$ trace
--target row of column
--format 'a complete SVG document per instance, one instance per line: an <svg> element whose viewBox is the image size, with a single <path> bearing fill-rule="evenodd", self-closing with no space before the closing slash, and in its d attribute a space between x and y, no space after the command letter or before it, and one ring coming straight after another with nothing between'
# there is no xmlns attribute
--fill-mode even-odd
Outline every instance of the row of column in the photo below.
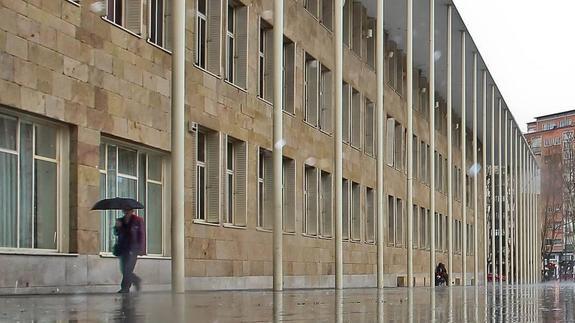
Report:
<svg viewBox="0 0 575 323"><path fill-rule="evenodd" d="M495 86L491 84L491 125L487 125L487 71L483 68L482 75L483 93L482 148L483 209L483 236L484 240L483 269L488 273L488 241L498 242L498 269L492 261L492 272L509 277L508 282L532 283L537 281L540 263L538 253L539 248L538 225L536 207L535 174L537 167L526 142L516 127L501 98L497 98L498 105L496 112L495 102ZM335 111L334 148L335 204L335 288L343 289L342 220L342 121L343 8L344 0L335 0L334 39L335 52L334 81L334 105ZM385 191L384 182L384 86L384 30L383 26L384 8L383 1L377 1L376 34L377 53L376 62L377 96L376 100L377 134L377 286L383 288L383 267ZM407 285L413 286L413 168L413 34L413 0L406 0L406 9L407 107ZM448 242L448 275L453 278L453 187L452 175L453 163L452 140L452 29L453 9L450 4L447 8L447 144L448 172L447 176ZM282 190L281 181L277 179L274 183L274 285L274 290L283 290L282 245ZM429 0L429 132L431 153L435 151L435 35L435 0ZM274 97L282 97L282 84L283 0L274 0ZM461 82L460 86L461 146L461 170L467 171L466 156L466 52L467 31L461 31ZM472 202L474 230L473 283L478 285L480 261L477 242L479 235L478 174L472 174L473 190ZM282 167L282 145L278 144L282 139L282 109L275 107L273 119L273 158L274 178L281 179ZM473 166L478 164L477 144L478 126L477 114L478 102L478 53L473 52L472 95ZM429 274L433 280L435 269L435 162L430 158L430 230L431 244ZM467 237L466 176L461 176L462 196L461 211L462 217L462 282L467 283ZM487 213L487 133L491 129L491 210ZM495 169L498 176L498 213L495 212ZM496 255L495 243L491 243L491 254ZM494 123L497 111L498 117L497 130ZM491 220L492 228L488 230L488 216ZM505 246L500 235L505 232ZM495 136L497 131L499 140L496 147Z"/></svg>

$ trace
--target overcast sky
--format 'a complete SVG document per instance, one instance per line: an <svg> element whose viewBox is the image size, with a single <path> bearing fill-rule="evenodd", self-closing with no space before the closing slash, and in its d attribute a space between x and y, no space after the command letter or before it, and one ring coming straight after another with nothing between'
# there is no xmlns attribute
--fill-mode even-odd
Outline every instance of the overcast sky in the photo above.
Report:
<svg viewBox="0 0 575 323"><path fill-rule="evenodd" d="M532 121L534 117L575 108L575 0L454 0L454 1L500 90L521 128L525 131L527 122Z"/></svg>

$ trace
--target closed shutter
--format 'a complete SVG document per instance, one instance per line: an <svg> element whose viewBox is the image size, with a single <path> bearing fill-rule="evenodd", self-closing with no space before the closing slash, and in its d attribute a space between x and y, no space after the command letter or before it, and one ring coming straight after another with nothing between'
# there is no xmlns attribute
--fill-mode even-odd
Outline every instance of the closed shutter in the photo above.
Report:
<svg viewBox="0 0 575 323"><path fill-rule="evenodd" d="M395 142L394 149L395 147L394 155L395 153L394 164L395 168L399 170L401 169L402 165L402 160L401 153L403 148L402 145L402 139L403 133L401 125L396 122L395 125L395 132L394 136Z"/></svg>
<svg viewBox="0 0 575 323"><path fill-rule="evenodd" d="M349 222L350 224L349 217L349 185L348 180L344 179L342 179L342 231L343 239L349 239L349 233L350 235L349 228Z"/></svg>
<svg viewBox="0 0 575 323"><path fill-rule="evenodd" d="M361 216L360 195L361 197L360 185L357 183L352 183L352 240L361 240Z"/></svg>
<svg viewBox="0 0 575 323"><path fill-rule="evenodd" d="M236 29L235 42L236 50L235 57L237 57L235 68L236 68L235 75L235 84L242 88L247 88L248 48L248 24L249 14L248 7L244 6L240 6L235 9Z"/></svg>
<svg viewBox="0 0 575 323"><path fill-rule="evenodd" d="M332 237L332 207L333 203L332 196L332 176L328 173L322 172L321 181L321 189L322 211L322 235L328 237Z"/></svg>
<svg viewBox="0 0 575 323"><path fill-rule="evenodd" d="M305 224L306 228L305 233L312 235L316 235L317 233L318 201L318 199L317 192L318 194L317 175L317 169L313 167L306 166L305 170L306 192L306 222Z"/></svg>
<svg viewBox="0 0 575 323"><path fill-rule="evenodd" d="M360 1L354 1L353 4L353 11L352 24L353 28L352 35L352 49L357 55L361 56L362 31L362 14L363 6ZM352 1L354 0L350 0L348 1Z"/></svg>
<svg viewBox="0 0 575 323"><path fill-rule="evenodd" d="M312 125L316 126L318 117L317 115L318 107L318 63L315 59L311 59L306 62L306 80L305 84L306 90L305 96L306 94L306 121Z"/></svg>
<svg viewBox="0 0 575 323"><path fill-rule="evenodd" d="M394 244L395 238L395 229L396 225L395 216L395 204L393 196L389 195L388 194L387 204L387 208L388 212L387 221L388 232L387 239L388 243L393 244Z"/></svg>
<svg viewBox="0 0 575 323"><path fill-rule="evenodd" d="M283 189L283 227L285 232L295 232L295 200L296 196L295 177L296 177L295 160L285 158L283 166L284 170Z"/></svg>
<svg viewBox="0 0 575 323"><path fill-rule="evenodd" d="M247 144L244 142L238 142L234 144L235 156L235 184L234 190L235 198L235 203L234 224L240 226L246 226L247 208Z"/></svg>
<svg viewBox="0 0 575 323"><path fill-rule="evenodd" d="M273 164L271 156L271 152L267 151L263 154L264 158L264 203L263 226L266 229L272 229L273 227L274 210L273 191Z"/></svg>
<svg viewBox="0 0 575 323"><path fill-rule="evenodd" d="M207 69L216 75L220 75L221 69L221 55L222 29L221 10L222 12L221 4L221 0L208 0L208 18L207 45Z"/></svg>
<svg viewBox="0 0 575 323"><path fill-rule="evenodd" d="M332 79L332 73L324 67L322 65L321 94L321 118L322 124L320 125L321 129L329 133L332 131L332 88L333 84Z"/></svg>
<svg viewBox="0 0 575 323"><path fill-rule="evenodd" d="M124 0L125 8L124 27L132 32L137 34L141 34L142 16L142 5L141 0Z"/></svg>
<svg viewBox="0 0 575 323"><path fill-rule="evenodd" d="M365 132L365 152L370 155L373 155L374 147L374 110L373 103L368 100L367 99L365 109L365 126L364 130Z"/></svg>
<svg viewBox="0 0 575 323"><path fill-rule="evenodd" d="M393 166L394 162L394 151L395 151L394 147L395 141L394 137L395 133L395 119L393 118L389 118L389 116L386 122L386 157L387 165L392 166Z"/></svg>
<svg viewBox="0 0 575 323"><path fill-rule="evenodd" d="M366 188L366 242L375 242L375 219L374 196L374 190L370 188Z"/></svg>
<svg viewBox="0 0 575 323"><path fill-rule="evenodd" d="M173 0L164 0L164 10L165 14L164 19L164 26L163 30L165 42L164 40L164 47L169 50L172 50L173 38L172 40L173 31L172 33L173 25L173 16L172 12Z"/></svg>
<svg viewBox="0 0 575 323"><path fill-rule="evenodd" d="M350 39L351 13L351 9L353 1L349 0L346 0L343 9L343 44L349 47L350 45Z"/></svg>
<svg viewBox="0 0 575 323"><path fill-rule="evenodd" d="M352 109L351 113L352 113L351 145L359 149L361 145L361 94L357 91L352 91Z"/></svg>
<svg viewBox="0 0 575 323"><path fill-rule="evenodd" d="M212 223L219 223L221 206L220 202L221 182L221 150L220 148L221 136L219 132L209 133L206 137L207 151L207 178L206 182L207 186L207 210L206 221Z"/></svg>
<svg viewBox="0 0 575 323"><path fill-rule="evenodd" d="M343 82L342 87L342 134L343 142L349 143L350 138L350 87L348 83ZM350 1L346 1L347 4Z"/></svg>
<svg viewBox="0 0 575 323"><path fill-rule="evenodd" d="M190 201L191 207L191 213L193 219L197 218L197 175L197 159L196 155L197 145L197 130L190 130L191 143L192 143L190 151L190 158L192 166L192 170L190 173L190 178L189 180L191 184L187 185L191 190L191 197Z"/></svg>
<svg viewBox="0 0 575 323"><path fill-rule="evenodd" d="M284 43L284 71L285 75L284 82L285 82L283 95L285 97L283 109L287 112L291 113L295 113L295 105L294 101L295 97L295 45L293 42Z"/></svg>
<svg viewBox="0 0 575 323"><path fill-rule="evenodd" d="M264 34L265 38L264 43L265 48L264 55L265 55L264 60L265 67L264 80L264 99L270 103L274 103L273 92L273 72L274 66L273 59L274 61L273 42L273 30L272 28L266 30Z"/></svg>

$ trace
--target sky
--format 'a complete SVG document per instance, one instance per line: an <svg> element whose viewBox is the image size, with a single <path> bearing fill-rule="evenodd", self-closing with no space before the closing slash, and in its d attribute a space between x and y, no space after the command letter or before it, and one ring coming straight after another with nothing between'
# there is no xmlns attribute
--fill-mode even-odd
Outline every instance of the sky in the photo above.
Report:
<svg viewBox="0 0 575 323"><path fill-rule="evenodd" d="M507 104L521 127L525 131L527 122L533 121L534 117L567 110L575 109L575 17L575 0L453 0Z"/></svg>

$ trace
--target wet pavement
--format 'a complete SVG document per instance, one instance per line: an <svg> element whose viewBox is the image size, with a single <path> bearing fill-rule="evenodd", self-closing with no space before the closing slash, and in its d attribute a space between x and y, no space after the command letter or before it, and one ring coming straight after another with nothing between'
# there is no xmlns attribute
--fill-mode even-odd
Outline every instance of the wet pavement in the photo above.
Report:
<svg viewBox="0 0 575 323"><path fill-rule="evenodd" d="M172 295L168 293L146 293L125 295L111 294L97 294L0 297L0 321L43 322L91 321L104 322L112 321L135 322L318 322L575 322L575 283L550 283L546 284L522 286L454 287L422 288L351 289L338 292L331 290L289 290L279 294L268 291L238 291L190 292L183 295Z"/></svg>

